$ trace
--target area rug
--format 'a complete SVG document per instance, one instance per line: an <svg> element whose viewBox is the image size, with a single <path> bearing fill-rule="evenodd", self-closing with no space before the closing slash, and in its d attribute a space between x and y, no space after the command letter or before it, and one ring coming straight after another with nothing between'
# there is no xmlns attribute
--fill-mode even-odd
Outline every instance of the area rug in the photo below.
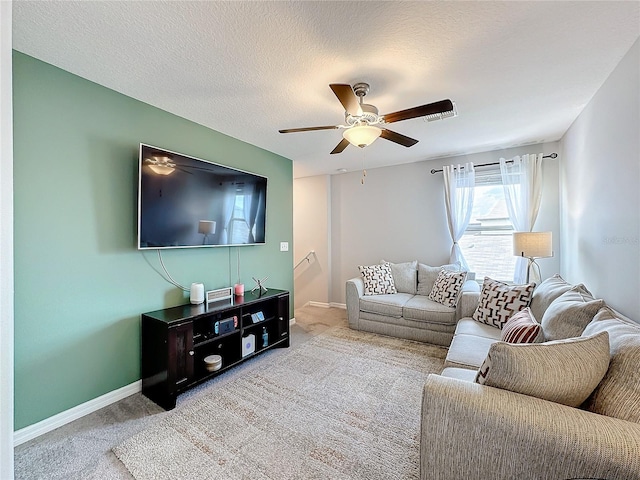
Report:
<svg viewBox="0 0 640 480"><path fill-rule="evenodd" d="M239 378L222 385L213 385L201 396L179 407L158 422L116 446L113 451L137 480L157 479L306 479L413 479L419 477L419 430L422 387L428 374L441 372L447 349L430 345L355 331L342 327L335 327Z"/></svg>

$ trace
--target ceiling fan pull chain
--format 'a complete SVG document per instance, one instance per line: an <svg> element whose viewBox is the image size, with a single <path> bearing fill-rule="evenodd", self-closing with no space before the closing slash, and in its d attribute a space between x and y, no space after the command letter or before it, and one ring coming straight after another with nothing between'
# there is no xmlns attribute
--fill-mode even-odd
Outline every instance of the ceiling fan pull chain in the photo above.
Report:
<svg viewBox="0 0 640 480"><path fill-rule="evenodd" d="M365 150L366 149L362 148L362 171L361 184L364 185L365 181L366 173L366 169L364 168Z"/></svg>

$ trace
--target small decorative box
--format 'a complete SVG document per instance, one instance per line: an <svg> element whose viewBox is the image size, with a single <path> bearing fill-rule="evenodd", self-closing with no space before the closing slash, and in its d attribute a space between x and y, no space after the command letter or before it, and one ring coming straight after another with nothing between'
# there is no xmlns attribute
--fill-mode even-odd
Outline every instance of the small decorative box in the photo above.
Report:
<svg viewBox="0 0 640 480"><path fill-rule="evenodd" d="M242 357L244 357L255 352L255 336L254 334L250 334L245 337L242 338Z"/></svg>

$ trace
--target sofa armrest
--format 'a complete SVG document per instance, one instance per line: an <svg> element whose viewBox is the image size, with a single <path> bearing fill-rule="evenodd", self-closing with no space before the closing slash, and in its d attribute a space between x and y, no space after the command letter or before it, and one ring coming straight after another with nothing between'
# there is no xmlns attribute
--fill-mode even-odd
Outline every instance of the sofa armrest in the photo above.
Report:
<svg viewBox="0 0 640 480"><path fill-rule="evenodd" d="M456 320L460 320L462 318L471 317L476 309L480 298L480 288L476 281L468 280L463 285L461 294L456 309Z"/></svg>
<svg viewBox="0 0 640 480"><path fill-rule="evenodd" d="M356 329L358 328L359 316L360 311L359 306L360 297L364 296L364 283L361 277L357 277L351 279L346 282L346 297L347 317L349 326Z"/></svg>
<svg viewBox="0 0 640 480"><path fill-rule="evenodd" d="M421 479L539 479L573 479L580 478L623 479L640 478L640 425L504 390L436 375L429 375L423 391L421 427L420 472Z"/></svg>

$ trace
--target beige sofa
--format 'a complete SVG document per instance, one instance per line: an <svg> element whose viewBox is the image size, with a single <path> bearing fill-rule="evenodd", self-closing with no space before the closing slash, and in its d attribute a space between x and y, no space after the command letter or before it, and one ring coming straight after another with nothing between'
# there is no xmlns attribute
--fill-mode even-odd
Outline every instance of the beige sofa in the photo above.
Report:
<svg viewBox="0 0 640 480"><path fill-rule="evenodd" d="M476 307L480 290L476 281L468 280L464 283L459 301L456 307L449 307L428 299L428 296L441 268L456 270L459 266L449 265L434 267L414 261L394 264L390 264L397 293L378 295L365 295L363 279L359 277L346 281L346 300L348 324L354 329L446 346L451 343L458 320L471 315Z"/></svg>
<svg viewBox="0 0 640 480"><path fill-rule="evenodd" d="M559 338L565 327L557 322L578 317L559 317L555 315L567 291L579 291L585 302L598 307L595 317L585 325L570 325L566 331L575 337L577 327L585 339L604 331L608 333L610 363L605 365L606 374L580 409L536 397L544 395L526 395L505 389L475 383L476 374L494 343L493 352L500 348L522 348L498 343L502 330L464 317L458 322L442 374L429 376L423 390L421 428L420 479L583 479L640 479L640 325L605 306L598 304L583 287L569 285L557 275L546 280L534 291L531 308L535 318L541 320L544 337ZM541 375L575 381L565 363L544 372L532 372L530 376ZM582 361L582 371L589 370L592 361ZM520 374L517 383L527 376Z"/></svg>

